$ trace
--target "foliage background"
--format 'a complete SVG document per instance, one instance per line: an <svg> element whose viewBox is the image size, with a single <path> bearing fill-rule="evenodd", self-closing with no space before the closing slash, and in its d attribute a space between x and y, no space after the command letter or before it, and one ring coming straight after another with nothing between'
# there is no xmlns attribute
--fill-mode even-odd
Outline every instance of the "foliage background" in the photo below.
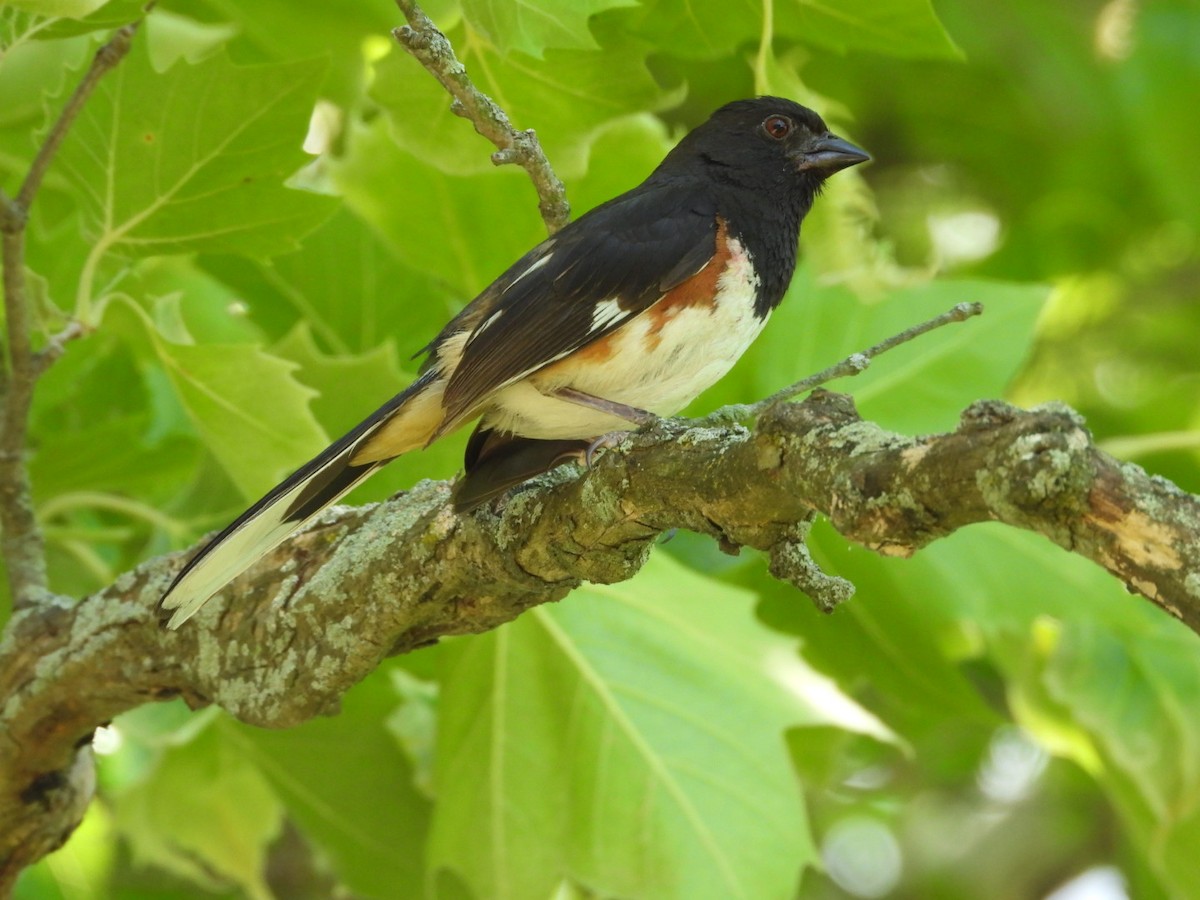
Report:
<svg viewBox="0 0 1200 900"><path fill-rule="evenodd" d="M395 659L347 696L342 715L276 734L170 704L139 709L99 735L101 796L67 847L25 875L19 897L325 896L341 887L363 896L1044 897L1082 875L1098 896L1200 897L1199 646L1195 637L1088 565L1027 534L977 526L906 561L880 559L817 528L818 557L858 586L856 599L826 618L750 556L731 560L703 541L679 534L632 583L584 590L499 630ZM900 350L848 385L866 416L908 433L946 429L971 399L1006 395L1025 405L1057 397L1077 407L1111 450L1196 491L1199 185L1193 108L1200 93L1200 9L1183 0L1085 2L876 0L866 3L652 0L438 0L428 6L477 80L522 127L535 127L579 211L639 182L679 134L724 101L763 91L806 101L876 156L873 166L838 176L804 228L805 261L788 300L754 350L696 409L752 399L962 299L984 300L988 315ZM408 380L414 353L456 309L543 234L524 174L490 166L487 145L449 111L442 90L388 38L400 15L384 0L165 0L79 120L38 199L28 251L40 322L48 333L70 315L95 328L42 381L34 413L33 475L56 591L83 596L146 557L193 543ZM43 129L106 30L139 15L131 0L20 0L0 6L0 180L12 193ZM461 439L400 461L351 499L359 503L456 470Z"/></svg>

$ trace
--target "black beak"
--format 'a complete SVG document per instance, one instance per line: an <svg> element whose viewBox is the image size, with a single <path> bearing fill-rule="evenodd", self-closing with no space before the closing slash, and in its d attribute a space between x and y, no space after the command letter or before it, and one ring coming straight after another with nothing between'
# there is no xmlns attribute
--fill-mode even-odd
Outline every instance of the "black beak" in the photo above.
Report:
<svg viewBox="0 0 1200 900"><path fill-rule="evenodd" d="M868 161L871 157L859 147L841 138L831 135L827 135L819 140L814 146L799 156L797 167L798 171L815 170L825 175L830 175L840 170Z"/></svg>

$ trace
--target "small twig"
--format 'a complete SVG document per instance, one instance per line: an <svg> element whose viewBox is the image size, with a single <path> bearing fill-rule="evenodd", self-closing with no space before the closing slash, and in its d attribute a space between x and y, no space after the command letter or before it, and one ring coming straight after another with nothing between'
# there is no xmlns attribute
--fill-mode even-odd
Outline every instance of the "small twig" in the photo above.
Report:
<svg viewBox="0 0 1200 900"><path fill-rule="evenodd" d="M65 353L66 344L83 336L88 333L88 328L77 320L70 320L67 325L48 339L46 345L35 354L34 362L35 372L39 376L43 373Z"/></svg>
<svg viewBox="0 0 1200 900"><path fill-rule="evenodd" d="M533 130L520 131L514 128L506 113L489 97L476 88L446 37L413 0L395 0L409 24L392 30L396 40L434 76L453 97L451 109L455 114L469 119L478 133L498 147L491 160L497 165L515 163L526 170L538 194L540 211L549 233L553 234L568 223L570 210L563 185L554 172Z"/></svg>
<svg viewBox="0 0 1200 900"><path fill-rule="evenodd" d="M25 458L28 423L35 385L40 375L61 355L65 343L80 333L76 325L70 325L39 352L34 353L25 276L25 230L31 205L58 148L101 78L127 54L140 21L120 28L97 52L88 69L39 148L15 197L0 192L0 230L2 234L4 275L3 280L7 351L4 370L3 410L0 414L0 531L3 535L0 552L4 559L14 607L21 608L45 598L48 582L43 538L34 513L31 484Z"/></svg>
<svg viewBox="0 0 1200 900"><path fill-rule="evenodd" d="M777 405L838 378L858 375L868 368L872 359L926 333L951 323L963 321L983 313L983 304L976 302L965 302L957 305L950 310L925 322L912 327L865 350L852 354L841 361L815 374L809 376L753 404L735 404L724 407L699 420L699 424L706 425L728 424L758 417Z"/></svg>

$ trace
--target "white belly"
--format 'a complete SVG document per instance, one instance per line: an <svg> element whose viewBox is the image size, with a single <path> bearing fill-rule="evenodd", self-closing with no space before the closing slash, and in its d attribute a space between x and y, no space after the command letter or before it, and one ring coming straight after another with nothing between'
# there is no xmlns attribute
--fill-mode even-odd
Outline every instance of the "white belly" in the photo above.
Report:
<svg viewBox="0 0 1200 900"><path fill-rule="evenodd" d="M643 312L613 333L613 352L607 359L573 370L567 378L551 367L496 393L486 418L489 426L525 436L544 439L591 438L607 432L635 427L627 420L549 395L557 388L568 387L590 395L664 416L673 415L726 374L761 331L767 319L754 315L756 280L746 254L739 251L720 280L717 304L710 306L689 306L671 310L671 319L654 335L652 315Z"/></svg>

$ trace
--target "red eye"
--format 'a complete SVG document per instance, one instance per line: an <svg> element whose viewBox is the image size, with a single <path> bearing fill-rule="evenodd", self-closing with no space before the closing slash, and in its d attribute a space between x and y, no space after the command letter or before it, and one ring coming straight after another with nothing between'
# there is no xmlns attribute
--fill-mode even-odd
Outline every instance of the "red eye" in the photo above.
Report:
<svg viewBox="0 0 1200 900"><path fill-rule="evenodd" d="M767 118L762 124L763 130L772 138L776 140L782 140L788 136L793 128L792 123L787 117L775 115Z"/></svg>

